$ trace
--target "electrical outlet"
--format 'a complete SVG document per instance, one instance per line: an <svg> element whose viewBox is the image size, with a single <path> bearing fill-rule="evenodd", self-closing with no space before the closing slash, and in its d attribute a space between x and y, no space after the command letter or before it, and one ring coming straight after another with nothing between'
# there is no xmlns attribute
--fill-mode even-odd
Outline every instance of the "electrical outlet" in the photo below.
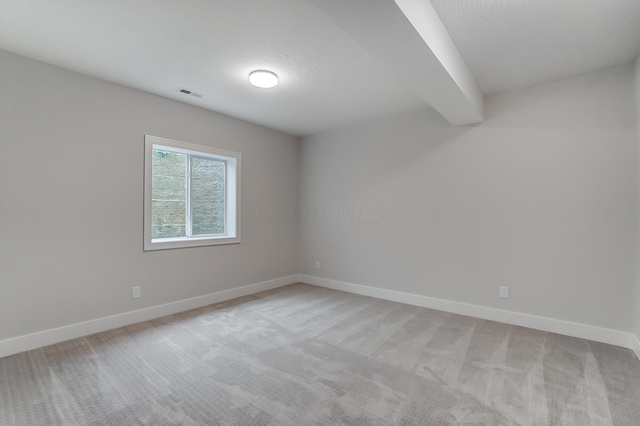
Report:
<svg viewBox="0 0 640 426"><path fill-rule="evenodd" d="M141 297L141 289L138 285L137 287L132 287L132 299L136 299Z"/></svg>
<svg viewBox="0 0 640 426"><path fill-rule="evenodd" d="M315 261L315 269L318 270L320 269L320 263L319 261Z"/></svg>
<svg viewBox="0 0 640 426"><path fill-rule="evenodd" d="M500 289L499 294L501 298L509 298L509 287L507 286L500 286Z"/></svg>

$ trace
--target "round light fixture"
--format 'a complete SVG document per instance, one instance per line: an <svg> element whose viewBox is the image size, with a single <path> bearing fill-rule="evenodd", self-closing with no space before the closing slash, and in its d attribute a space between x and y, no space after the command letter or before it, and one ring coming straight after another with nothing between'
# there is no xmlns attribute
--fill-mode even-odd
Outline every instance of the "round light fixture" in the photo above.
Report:
<svg viewBox="0 0 640 426"><path fill-rule="evenodd" d="M270 71L264 70L254 70L249 75L249 82L254 86L260 88L271 88L275 87L278 83L278 78L276 74Z"/></svg>

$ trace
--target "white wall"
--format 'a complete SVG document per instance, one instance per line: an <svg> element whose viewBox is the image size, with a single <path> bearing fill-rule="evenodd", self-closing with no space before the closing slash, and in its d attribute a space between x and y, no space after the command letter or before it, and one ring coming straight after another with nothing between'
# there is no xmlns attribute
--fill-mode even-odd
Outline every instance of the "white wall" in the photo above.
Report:
<svg viewBox="0 0 640 426"><path fill-rule="evenodd" d="M309 213L301 223L301 273L325 278L630 332L632 325L632 306L637 218L636 176L637 158L632 65L626 65L486 98L486 122L474 127L451 127L431 109L303 138L300 149L300 201ZM511 299L498 299L498 286L510 285ZM314 270L314 260L321 261L321 270Z"/></svg>
<svg viewBox="0 0 640 426"><path fill-rule="evenodd" d="M259 218L260 205L296 204L298 142L296 138L218 114L64 70L0 50L0 278L0 340L100 317L139 309L281 277L296 273L297 227L295 223ZM242 154L242 243L237 245L143 252L143 147L145 134L237 151ZM142 286L142 299L131 300L131 286Z"/></svg>

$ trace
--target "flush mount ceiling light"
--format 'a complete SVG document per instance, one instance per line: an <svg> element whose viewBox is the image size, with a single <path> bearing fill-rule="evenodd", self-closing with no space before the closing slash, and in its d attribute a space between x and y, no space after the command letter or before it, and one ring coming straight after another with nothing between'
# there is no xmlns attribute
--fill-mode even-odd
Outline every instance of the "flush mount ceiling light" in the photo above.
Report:
<svg viewBox="0 0 640 426"><path fill-rule="evenodd" d="M249 75L249 82L254 86L260 88L271 88L275 87L278 83L278 78L276 74L270 71L264 70L254 70Z"/></svg>

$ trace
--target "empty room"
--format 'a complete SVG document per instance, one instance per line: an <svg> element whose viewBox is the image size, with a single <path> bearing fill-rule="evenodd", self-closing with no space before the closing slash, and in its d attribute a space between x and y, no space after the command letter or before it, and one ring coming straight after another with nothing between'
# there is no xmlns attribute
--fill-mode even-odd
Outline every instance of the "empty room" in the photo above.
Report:
<svg viewBox="0 0 640 426"><path fill-rule="evenodd" d="M0 0L0 425L380 425L578 425L640 425L640 1L627 0Z"/></svg>

